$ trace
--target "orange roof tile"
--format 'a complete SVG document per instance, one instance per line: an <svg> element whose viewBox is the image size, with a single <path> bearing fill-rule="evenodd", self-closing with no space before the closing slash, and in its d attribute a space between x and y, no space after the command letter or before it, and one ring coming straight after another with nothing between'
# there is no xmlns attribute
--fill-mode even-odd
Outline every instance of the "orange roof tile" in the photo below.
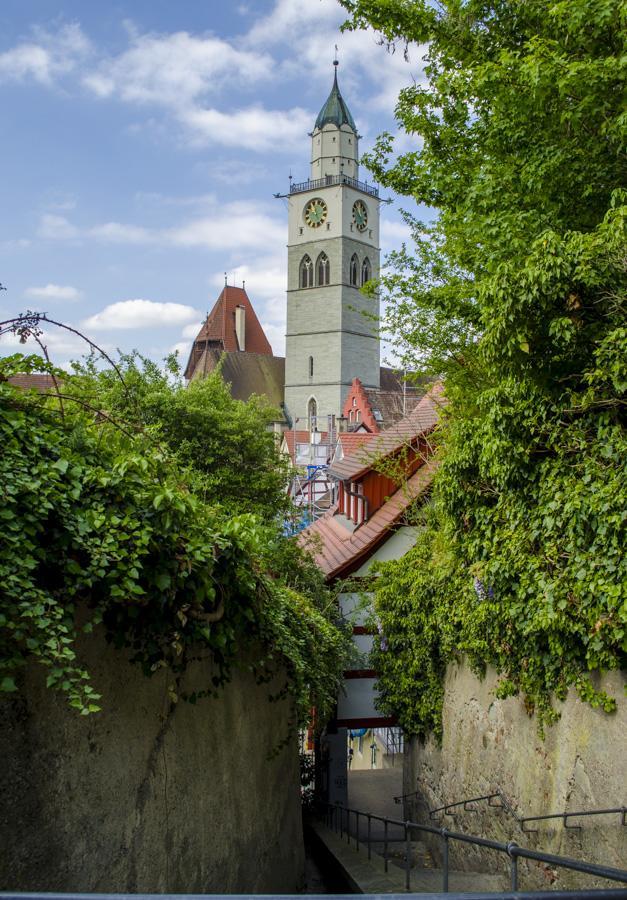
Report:
<svg viewBox="0 0 627 900"><path fill-rule="evenodd" d="M435 427L439 419L444 402L442 384L436 384L418 403L414 409L403 419L387 430L373 436L361 453L355 453L332 464L329 471L331 475L343 481L353 479L372 468L374 459L388 456L421 435L425 435Z"/></svg>
<svg viewBox="0 0 627 900"><path fill-rule="evenodd" d="M337 515L337 504L299 535L298 542L303 548L311 551L317 564L328 580L348 575L357 568L366 557L375 550L401 518L404 512L414 500L429 488L438 466L438 460L433 458L421 466L391 498L379 508L369 520L352 532L345 528Z"/></svg>

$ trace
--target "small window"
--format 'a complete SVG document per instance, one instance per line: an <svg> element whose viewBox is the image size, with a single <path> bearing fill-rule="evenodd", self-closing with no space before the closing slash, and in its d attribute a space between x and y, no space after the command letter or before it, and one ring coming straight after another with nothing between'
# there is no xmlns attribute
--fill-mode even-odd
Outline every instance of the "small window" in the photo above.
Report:
<svg viewBox="0 0 627 900"><path fill-rule="evenodd" d="M309 356L309 377L312 378L314 373L314 361L313 356Z"/></svg>
<svg viewBox="0 0 627 900"><path fill-rule="evenodd" d="M358 259L356 254L353 254L350 261L350 285L354 286L358 286Z"/></svg>
<svg viewBox="0 0 627 900"><path fill-rule="evenodd" d="M325 253L321 253L318 258L316 266L317 284L321 286L328 285L330 282L330 267L329 260Z"/></svg>
<svg viewBox="0 0 627 900"><path fill-rule="evenodd" d="M307 410L309 431L313 431L316 427L317 415L317 404L316 399L312 397L309 401Z"/></svg>
<svg viewBox="0 0 627 900"><path fill-rule="evenodd" d="M352 402L352 406L355 407L357 406L357 401L356 397L353 397Z"/></svg>
<svg viewBox="0 0 627 900"><path fill-rule="evenodd" d="M372 272L370 263L368 258L366 257L362 263L361 272L361 283L362 285L369 281L372 276Z"/></svg>
<svg viewBox="0 0 627 900"><path fill-rule="evenodd" d="M356 411L355 421L358 423L361 421L361 411L359 410Z"/></svg>
<svg viewBox="0 0 627 900"><path fill-rule="evenodd" d="M305 255L301 261L300 266L299 283L301 288L307 288L312 287L314 283L313 274L313 265L309 256Z"/></svg>

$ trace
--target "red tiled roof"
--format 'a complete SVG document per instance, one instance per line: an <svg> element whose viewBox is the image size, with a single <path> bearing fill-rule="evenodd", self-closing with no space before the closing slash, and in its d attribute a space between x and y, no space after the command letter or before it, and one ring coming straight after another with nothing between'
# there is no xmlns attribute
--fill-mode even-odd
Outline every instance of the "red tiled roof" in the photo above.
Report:
<svg viewBox="0 0 627 900"><path fill-rule="evenodd" d="M421 399L411 413L395 425L385 431L373 436L361 453L356 453L332 464L329 473L340 480L351 480L372 468L374 459L388 456L422 434L430 432L437 425L444 402L442 385L438 383Z"/></svg>
<svg viewBox="0 0 627 900"><path fill-rule="evenodd" d="M338 435L338 441L341 445L344 458L355 453L361 447L375 437L374 434L366 432L343 432Z"/></svg>
<svg viewBox="0 0 627 900"><path fill-rule="evenodd" d="M31 389L43 393L54 390L54 380L52 376L47 374L28 373L30 374L20 374L8 377L8 382L15 386L26 390ZM56 380L59 384L59 379Z"/></svg>
<svg viewBox="0 0 627 900"><path fill-rule="evenodd" d="M337 504L299 535L298 542L302 547L311 551L318 566L328 579L348 575L381 543L412 502L430 486L439 463L437 459L433 458L422 465L392 497L378 509L368 521L352 532L342 525L337 513Z"/></svg>
<svg viewBox="0 0 627 900"><path fill-rule="evenodd" d="M219 349L231 352L240 352L235 326L235 311L238 306L245 308L245 334L244 351L258 354L273 355L271 346L258 319L250 300L244 289L231 286L225 286L195 339L185 371L185 378L192 379L199 356L207 346L218 345Z"/></svg>

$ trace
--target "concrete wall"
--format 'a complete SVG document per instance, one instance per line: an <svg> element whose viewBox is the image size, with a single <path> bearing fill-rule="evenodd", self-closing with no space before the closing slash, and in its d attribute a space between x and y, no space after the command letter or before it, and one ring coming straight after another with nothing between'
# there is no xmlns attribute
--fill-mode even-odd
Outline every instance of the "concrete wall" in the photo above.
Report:
<svg viewBox="0 0 627 900"><path fill-rule="evenodd" d="M303 868L298 755L296 738L268 760L268 755L285 738L289 708L287 702L268 703L268 693L278 685L258 686L248 672L240 671L216 699L170 705L167 686L173 681L162 672L149 679L95 636L82 649L93 675L94 686L102 693L103 713L83 718L70 711L63 698L44 687L44 673L35 667L26 673L22 693L0 703L0 889L31 891L119 892L293 892L301 888ZM211 664L200 663L183 677L181 689L202 688L211 680Z"/></svg>
<svg viewBox="0 0 627 900"><path fill-rule="evenodd" d="M624 750L627 733L627 702L623 693L624 678L616 671L598 682L618 700L618 711L611 716L580 701L573 690L560 706L561 720L547 729L544 741L538 737L536 720L527 716L521 698L494 699L496 676L493 671L481 682L465 664L450 666L446 676L442 747L431 737L424 743L415 738L410 741L406 753L404 793L420 790L420 797L408 803L407 815L417 821L429 821L428 811L448 803L501 790L521 816L627 805L627 757ZM522 846L621 868L627 867L627 828L621 826L619 814L568 822L584 826L579 830L565 829L560 822L538 823L538 834L525 834L513 818L504 811L488 810L486 803L478 803L475 810L439 818L439 823L450 829L506 841L513 840ZM558 871L538 864L521 863L522 889L557 887L593 887L594 879L577 873L558 875ZM452 867L506 873L507 860L491 851L479 851L467 845L451 843ZM436 855L440 852L438 839L431 845ZM613 887L606 880L596 886Z"/></svg>

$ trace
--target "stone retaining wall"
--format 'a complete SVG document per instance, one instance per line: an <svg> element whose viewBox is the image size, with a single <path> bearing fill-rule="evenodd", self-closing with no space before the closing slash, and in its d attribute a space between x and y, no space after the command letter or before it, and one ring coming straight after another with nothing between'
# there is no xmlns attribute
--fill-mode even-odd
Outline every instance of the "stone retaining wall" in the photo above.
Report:
<svg viewBox="0 0 627 900"><path fill-rule="evenodd" d="M584 703L571 691L566 702L558 704L562 716L557 724L547 728L544 741L538 736L536 719L528 717L521 698L494 699L496 676L491 670L482 682L463 664L450 666L446 676L442 747L431 737L424 743L414 737L407 746L403 792L420 791L420 797L409 803L405 815L418 821L429 821L429 810L461 799L489 794L500 788L521 816L627 805L627 703L623 691L624 677L617 671L596 682L618 699L618 712L609 715ZM627 869L627 827L621 826L619 814L568 822L582 825L581 829L565 829L560 821L538 824L538 834L525 834L510 815L481 803L472 811L461 810L453 817L441 817L437 821L451 830L464 831L505 841L512 840L525 847ZM549 868L534 864L523 864L522 889L556 887L593 886L593 881L582 874L561 875ZM479 850L455 842L450 846L453 867L507 873L508 861L493 852ZM439 840L431 841L434 854L439 854ZM612 887L607 881L597 886Z"/></svg>
<svg viewBox="0 0 627 900"><path fill-rule="evenodd" d="M216 699L172 705L167 697L171 677L160 671L149 679L94 635L81 649L102 699L103 712L84 718L69 710L63 697L44 688L45 673L35 665L25 674L22 692L0 702L0 889L27 891L120 892L295 892L301 887L304 867L301 820L298 755L296 737L276 752L287 732L288 703L268 703L268 695L277 685L257 685L248 671L239 671ZM202 688L210 682L211 666L206 662L185 675L180 689Z"/></svg>

